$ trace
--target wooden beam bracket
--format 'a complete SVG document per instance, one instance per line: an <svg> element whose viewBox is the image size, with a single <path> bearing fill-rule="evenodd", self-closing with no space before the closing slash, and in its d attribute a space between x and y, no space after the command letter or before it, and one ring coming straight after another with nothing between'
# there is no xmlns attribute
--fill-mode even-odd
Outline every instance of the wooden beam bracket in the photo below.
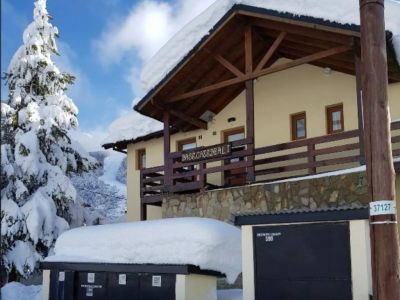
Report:
<svg viewBox="0 0 400 300"><path fill-rule="evenodd" d="M286 36L288 34L285 32L281 32L277 38L275 40L272 45L268 50L255 69L255 72L261 71L271 58L274 54Z"/></svg>
<svg viewBox="0 0 400 300"><path fill-rule="evenodd" d="M187 115L184 113L174 109L169 108L159 104L153 103L153 105L163 111L167 111L169 114L174 116L185 122L190 124L198 128L202 129L207 130L208 126L207 123L199 119L197 119Z"/></svg>
<svg viewBox="0 0 400 300"><path fill-rule="evenodd" d="M227 60L220 55L216 55L215 58L217 61L227 69L233 73L236 77L240 77L244 76L244 73L242 72Z"/></svg>
<svg viewBox="0 0 400 300"><path fill-rule="evenodd" d="M243 75L245 76L230 79L220 82L201 88L176 96L166 100L166 103L172 103L203 94L212 91L225 87L237 84L269 74L275 73L281 71L298 66L322 59L327 57L346 52L353 49L353 43L349 43L318 52L289 62L273 66L263 69L259 71L254 71L250 73Z"/></svg>

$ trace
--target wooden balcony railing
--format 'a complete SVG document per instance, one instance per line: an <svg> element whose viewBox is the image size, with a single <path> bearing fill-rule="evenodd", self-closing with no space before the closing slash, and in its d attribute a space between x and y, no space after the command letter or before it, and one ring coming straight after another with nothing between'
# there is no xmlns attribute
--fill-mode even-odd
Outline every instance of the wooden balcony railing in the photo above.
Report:
<svg viewBox="0 0 400 300"><path fill-rule="evenodd" d="M244 139L230 143L231 151L227 156L192 162L181 162L183 152L170 153L169 157L172 161L171 184L166 186L164 166L142 169L140 187L142 203L151 204L160 203L162 193L188 193L197 191L251 183L264 182L292 177L309 175L357 166L364 163L363 156L360 152L359 130L353 130L340 133L256 148L253 154L250 145L252 139ZM391 124L392 134L393 156L400 156L400 121ZM255 182L245 182L246 168L252 167L253 162L255 170ZM254 162L248 158L254 156Z"/></svg>

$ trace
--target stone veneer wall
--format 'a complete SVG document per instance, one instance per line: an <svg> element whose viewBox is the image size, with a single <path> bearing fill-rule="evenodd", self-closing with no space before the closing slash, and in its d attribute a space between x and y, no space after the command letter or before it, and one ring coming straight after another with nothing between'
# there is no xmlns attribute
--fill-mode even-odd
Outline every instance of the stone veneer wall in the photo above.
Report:
<svg viewBox="0 0 400 300"><path fill-rule="evenodd" d="M231 223L233 222L232 215L236 213L255 212L255 211L266 212L275 212L284 210L305 209L310 209L345 206L358 206L368 204L365 172L355 172L341 175L329 176L292 181L251 185L232 188L221 189L192 194L172 194L164 195L162 206L162 212L163 218L191 216L209 217Z"/></svg>

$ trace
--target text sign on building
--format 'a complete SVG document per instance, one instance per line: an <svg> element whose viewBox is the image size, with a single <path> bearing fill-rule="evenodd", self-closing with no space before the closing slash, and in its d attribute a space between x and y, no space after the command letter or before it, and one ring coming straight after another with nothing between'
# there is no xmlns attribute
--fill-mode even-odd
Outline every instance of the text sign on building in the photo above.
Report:
<svg viewBox="0 0 400 300"><path fill-rule="evenodd" d="M198 149L196 149L182 153L181 161L184 162L191 162L211 159L219 157L222 157L227 156L231 154L231 145L229 144L221 144L219 145L215 145Z"/></svg>

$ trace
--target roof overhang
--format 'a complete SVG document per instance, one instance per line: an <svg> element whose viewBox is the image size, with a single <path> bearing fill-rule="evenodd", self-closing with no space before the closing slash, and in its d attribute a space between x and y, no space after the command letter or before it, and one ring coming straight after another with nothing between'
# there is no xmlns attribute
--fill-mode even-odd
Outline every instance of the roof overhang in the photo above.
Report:
<svg viewBox="0 0 400 300"><path fill-rule="evenodd" d="M244 34L246 27L251 26L253 33L253 53L254 65L258 64L282 32L286 32L286 36L265 66L270 67L280 58L286 58L294 60L343 45L352 44L352 49L308 63L348 74L355 74L355 52L359 51L360 26L331 22L321 19L285 13L243 5L235 5L220 19L207 36L203 38L169 74L152 89L145 96L134 108L139 113L161 121L164 110L170 111L172 126L177 130L186 131L198 128L206 128L206 123L200 120L200 116L207 110L217 114L244 90L244 82L240 81L234 84L199 94L194 93L193 96L178 100L182 96L190 96L190 92L218 83L232 79L237 75L244 72ZM389 81L394 82L400 82L400 68L396 60L391 39L391 33L387 32L388 46L388 65Z"/></svg>

